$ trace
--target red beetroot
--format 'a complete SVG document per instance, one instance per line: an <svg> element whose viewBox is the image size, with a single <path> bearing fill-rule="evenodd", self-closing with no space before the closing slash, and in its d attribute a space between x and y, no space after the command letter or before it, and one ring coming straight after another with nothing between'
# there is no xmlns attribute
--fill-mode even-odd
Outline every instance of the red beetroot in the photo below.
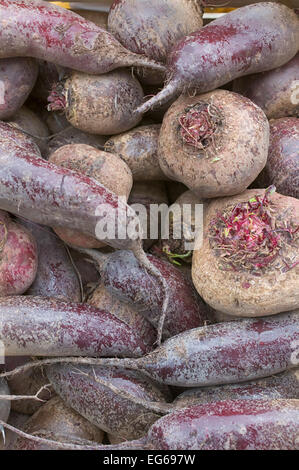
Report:
<svg viewBox="0 0 299 470"><path fill-rule="evenodd" d="M282 4L270 2L265 2L246 6L231 12L215 20L198 31L187 36L175 45L168 58L167 84L162 91L138 108L137 112L146 112L154 105L167 101L177 92L195 89L200 93L213 90L241 76L266 71L279 67L292 59L298 51L299 33L299 21L296 13Z"/></svg>
<svg viewBox="0 0 299 470"><path fill-rule="evenodd" d="M109 312L104 310L98 309L86 304L68 303L55 299L39 297L13 296L0 298L0 314L1 318L0 331L0 339L4 345L6 355L66 356L70 355L87 356L139 356L151 350L150 341L146 344L140 337L136 325L130 325Z"/></svg>
<svg viewBox="0 0 299 470"><path fill-rule="evenodd" d="M20 219L20 223L33 235L36 240L39 260L37 269L37 273L34 281L26 293L32 295L61 298L67 301L74 302L81 302L81 296L79 280L65 246L55 234L47 227L38 225L24 219Z"/></svg>
<svg viewBox="0 0 299 470"><path fill-rule="evenodd" d="M163 417L152 426L145 439L145 448L167 450L254 450L293 450L298 449L299 400L238 400L232 401L228 400L190 407Z"/></svg>
<svg viewBox="0 0 299 470"><path fill-rule="evenodd" d="M162 287L155 277L147 273L146 270L139 265L136 259L130 251L117 251L108 255L103 255L95 251L85 250L86 253L99 262L99 267L102 281L107 290L117 297L126 302L132 303L137 310L156 327L158 325L163 299ZM192 285L177 268L168 262L151 255L147 255L148 259L160 272L168 286L170 297L164 327L164 337L173 336L183 331L203 325L205 320L205 306Z"/></svg>
<svg viewBox="0 0 299 470"><path fill-rule="evenodd" d="M292 116L299 117L299 111L298 95L299 87L299 54L297 53L295 57L287 63L280 67L264 73L251 75L235 80L233 84L233 91L241 94L247 97L263 109L269 119L275 119L287 116Z"/></svg>
<svg viewBox="0 0 299 470"><path fill-rule="evenodd" d="M12 58L8 59L0 59L0 82L1 86L0 91L0 119L2 120L9 119L22 106L28 97L37 79L38 71L37 63L32 58Z"/></svg>
<svg viewBox="0 0 299 470"><path fill-rule="evenodd" d="M25 228L11 220L8 214L0 210L0 296L20 294L24 293L30 286L34 280L36 275L38 263L38 256L36 243L33 237Z"/></svg>
<svg viewBox="0 0 299 470"><path fill-rule="evenodd" d="M269 152L266 166L253 185L261 187L266 187L273 183L278 192L286 196L290 196L299 199L299 118L284 117L286 118L274 119L270 121L270 139Z"/></svg>
<svg viewBox="0 0 299 470"><path fill-rule="evenodd" d="M0 39L0 58L8 57L29 56L49 61L62 66L88 73L99 74L108 72L116 68L134 65L156 68L158 70L164 70L163 66L145 57L128 51L107 31L86 20L75 13L45 1L35 0L0 0L0 20L2 25Z"/></svg>

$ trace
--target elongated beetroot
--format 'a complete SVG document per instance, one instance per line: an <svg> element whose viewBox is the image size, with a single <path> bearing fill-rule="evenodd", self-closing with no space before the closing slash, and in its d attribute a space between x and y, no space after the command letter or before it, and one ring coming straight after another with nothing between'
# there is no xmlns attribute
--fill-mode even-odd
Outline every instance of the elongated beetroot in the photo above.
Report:
<svg viewBox="0 0 299 470"><path fill-rule="evenodd" d="M84 366L54 365L46 369L47 375L55 390L68 405L101 429L126 440L136 439L143 436L153 422L159 419L160 415L142 405L140 401L166 404L164 395L155 382L134 371L128 371L118 368L92 367Z"/></svg>
<svg viewBox="0 0 299 470"><path fill-rule="evenodd" d="M143 56L128 51L107 31L86 20L75 13L41 0L0 0L0 19L2 26L0 40L0 57L33 57L49 61L62 66L88 73L99 74L108 72L116 68L134 65L155 68L159 70L164 70L163 66Z"/></svg>
<svg viewBox="0 0 299 470"><path fill-rule="evenodd" d="M0 104L0 119L3 120L8 119L15 114L24 103L28 97L37 79L38 71L37 63L32 58L12 58L8 59L0 59L0 82L1 86L0 91L1 95Z"/></svg>
<svg viewBox="0 0 299 470"><path fill-rule="evenodd" d="M171 99L176 92L196 89L199 94L220 87L234 79L245 75L267 71L281 66L293 58L298 51L299 31L299 21L295 12L280 3L265 2L246 6L231 12L215 20L198 31L187 36L175 45L168 58L167 84L162 91L138 108L137 112L146 112L153 106Z"/></svg>
<svg viewBox="0 0 299 470"><path fill-rule="evenodd" d="M227 400L201 405L192 406L176 412L162 418L153 425L145 439L145 448L167 450L254 450L293 450L298 449L298 434L299 400L241 400L231 401Z"/></svg>
<svg viewBox="0 0 299 470"><path fill-rule="evenodd" d="M68 303L55 299L39 297L12 296L0 298L1 323L0 328L0 338L4 345L6 355L31 355L44 356L71 355L96 356L100 355L111 356L137 356L143 354L151 349L150 342L146 344L139 336L136 325L132 327L109 312L84 304Z"/></svg>
<svg viewBox="0 0 299 470"><path fill-rule="evenodd" d="M0 296L20 294L24 293L34 281L37 272L38 260L38 255L36 243L33 236L23 227L19 224L14 222L5 211L0 211Z"/></svg>
<svg viewBox="0 0 299 470"><path fill-rule="evenodd" d="M211 387L197 388L191 389L178 396L173 405L178 408L182 408L193 405L225 400L262 399L299 399L299 370L295 369L284 373L253 381L236 384L223 385Z"/></svg>

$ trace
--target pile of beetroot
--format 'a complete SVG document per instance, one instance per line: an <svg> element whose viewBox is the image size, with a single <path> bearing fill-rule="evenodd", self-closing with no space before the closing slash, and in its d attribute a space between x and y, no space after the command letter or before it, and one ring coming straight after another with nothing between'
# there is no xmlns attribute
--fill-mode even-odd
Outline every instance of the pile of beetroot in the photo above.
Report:
<svg viewBox="0 0 299 470"><path fill-rule="evenodd" d="M204 25L204 2L193 0L114 0L108 15L71 11L42 0L0 0L0 354L4 355L0 370L0 448L6 450L74 449L213 450L298 449L299 415L299 18L297 12L280 3L258 3L236 9ZM185 227L177 208L191 207L192 229L198 205L204 209L201 224L194 233ZM151 205L163 205L156 234L151 229ZM137 205L143 206L148 217L144 227ZM103 217L112 231L101 232ZM183 228L180 240L175 237L177 227ZM137 237L130 236L132 226L137 227Z"/></svg>

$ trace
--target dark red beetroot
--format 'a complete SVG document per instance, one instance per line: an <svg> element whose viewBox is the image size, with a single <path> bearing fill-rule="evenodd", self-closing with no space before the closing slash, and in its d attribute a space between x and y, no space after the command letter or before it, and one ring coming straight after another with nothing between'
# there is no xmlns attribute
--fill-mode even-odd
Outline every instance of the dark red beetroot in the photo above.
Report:
<svg viewBox="0 0 299 470"><path fill-rule="evenodd" d="M46 2L38 0L0 0L0 19L2 26L0 38L0 57L33 57L49 61L62 66L88 73L99 74L108 72L116 68L134 65L156 68L158 70L164 70L163 66L145 57L128 51L107 31L86 20L73 12Z"/></svg>
<svg viewBox="0 0 299 470"><path fill-rule="evenodd" d="M38 69L36 61L30 58L12 58L10 59L1 59L0 62L0 119L3 120L10 118L22 106L28 97L36 81L38 73Z"/></svg>
<svg viewBox="0 0 299 470"><path fill-rule="evenodd" d="M103 136L85 133L77 129L72 126L67 122L67 128L63 129L59 129L59 131L53 130L54 135L49 139L48 144L48 155L50 155L56 151L57 149L66 145L75 144L83 144L90 145L102 151L107 137ZM56 113L48 113L49 116L54 115L54 123L57 117ZM62 115L58 115L60 119ZM58 127L60 124L58 120Z"/></svg>
<svg viewBox="0 0 299 470"><path fill-rule="evenodd" d="M86 254L88 254L99 263L99 267L102 281L107 290L120 299L133 304L136 309L149 321L156 327L160 317L163 299L163 292L162 287L158 280L153 276L147 273L145 269L140 266L133 254L129 251L117 251L108 255L103 255L94 251L86 250ZM168 262L151 255L147 255L148 258L159 271L167 283L170 297L164 327L164 338L175 335L183 331L203 325L205 320L205 306L196 292L191 282L185 278L183 274L174 266Z"/></svg>
<svg viewBox="0 0 299 470"><path fill-rule="evenodd" d="M298 449L299 400L240 400L232 401L228 400L190 407L163 417L152 426L145 439L145 448L167 450L257 450L293 450Z"/></svg>
<svg viewBox="0 0 299 470"><path fill-rule="evenodd" d="M270 139L269 152L266 166L253 185L256 187L266 187L273 183L276 187L278 192L284 195L299 198L299 118L284 117L286 118L274 119L270 121Z"/></svg>
<svg viewBox="0 0 299 470"><path fill-rule="evenodd" d="M142 401L166 405L165 397L157 384L136 371L125 371L124 369L86 366L57 365L47 368L47 375L55 390L68 405L101 429L126 440L136 439L144 435L152 423L159 419L160 415L143 405Z"/></svg>
<svg viewBox="0 0 299 470"><path fill-rule="evenodd" d="M233 91L241 94L247 97L257 104L261 108L262 108L269 119L275 119L287 116L292 116L299 117L299 103L298 99L299 81L299 53L294 58L284 65L276 69L264 73L251 75L235 80L233 86Z"/></svg>
<svg viewBox="0 0 299 470"><path fill-rule="evenodd" d="M186 35L201 28L203 24L202 17L203 9L201 0L150 0L115 0L110 9L108 19L108 29L126 48L136 53L145 55L154 60L165 63L167 58L167 54L177 42L179 40ZM144 78L146 82L153 83L163 83L163 74L145 73Z"/></svg>
<svg viewBox="0 0 299 470"><path fill-rule="evenodd" d="M6 355L66 356L70 355L87 356L138 356L150 351L150 338L147 344L140 338L136 325L130 325L109 312L95 308L86 304L68 303L55 299L39 297L12 296L0 298L0 314L1 318L0 331L0 338L5 347Z"/></svg>
<svg viewBox="0 0 299 470"><path fill-rule="evenodd" d="M37 80L35 86L32 91L31 96L38 101L45 104L47 103L47 99L52 88L53 84L57 83L64 75L68 70L60 67L53 63L42 60L38 60L38 75Z"/></svg>
<svg viewBox="0 0 299 470"><path fill-rule="evenodd" d="M38 225L24 219L19 219L20 223L33 235L37 244L38 258L38 264L36 277L28 290L25 294L47 297L52 297L61 298L64 300L72 302L81 302L81 296L79 280L65 246L57 236L48 227Z"/></svg>
<svg viewBox="0 0 299 470"><path fill-rule="evenodd" d="M270 70L281 66L293 58L298 51L299 31L299 19L294 11L279 3L266 2L246 6L231 12L213 21L209 24L178 42L171 52L168 59L167 84L163 90L137 109L137 112L146 112L154 105L167 101L178 91L186 92L191 89L196 89L198 93L213 90L241 76Z"/></svg>
<svg viewBox="0 0 299 470"><path fill-rule="evenodd" d="M23 227L12 220L6 212L0 210L0 296L20 294L24 293L30 286L34 280L36 275L38 263L38 255L36 243L33 236Z"/></svg>
<svg viewBox="0 0 299 470"><path fill-rule="evenodd" d="M226 400L261 399L299 399L299 370L296 369L265 378L255 381L211 387L193 388L183 393L176 398L174 405L177 408L182 408L196 404L200 404Z"/></svg>

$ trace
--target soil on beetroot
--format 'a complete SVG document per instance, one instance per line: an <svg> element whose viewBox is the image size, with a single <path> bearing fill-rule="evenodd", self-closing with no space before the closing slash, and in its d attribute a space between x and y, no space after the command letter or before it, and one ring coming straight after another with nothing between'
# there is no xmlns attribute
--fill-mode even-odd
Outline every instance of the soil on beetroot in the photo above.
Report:
<svg viewBox="0 0 299 470"><path fill-rule="evenodd" d="M246 271L257 276L262 276L268 269L277 269L282 272L286 272L295 267L299 262L298 256L299 238L299 226L295 225L287 214L278 216L271 201L271 193L275 191L275 187L269 187L263 198L256 196L248 201L234 206L228 206L224 212L218 214L211 222L209 228L209 237L210 245L219 260L219 268L228 271L242 272Z"/></svg>
<svg viewBox="0 0 299 470"><path fill-rule="evenodd" d="M184 113L179 118L179 129L180 135L184 143L196 148L199 150L204 150L211 146L216 150L215 139L216 135L220 133L224 123L224 119L219 108L210 103L199 101L195 106L193 105L186 108Z"/></svg>

